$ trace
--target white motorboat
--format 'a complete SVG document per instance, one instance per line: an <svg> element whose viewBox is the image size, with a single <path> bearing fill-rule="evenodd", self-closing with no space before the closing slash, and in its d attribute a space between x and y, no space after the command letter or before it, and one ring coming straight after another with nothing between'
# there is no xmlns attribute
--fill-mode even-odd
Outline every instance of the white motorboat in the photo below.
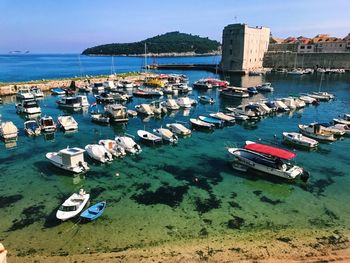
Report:
<svg viewBox="0 0 350 263"><path fill-rule="evenodd" d="M124 148L126 152L128 152L132 154L138 154L142 152L141 146L137 144L131 137L125 136L119 136L115 138L116 143L120 146Z"/></svg>
<svg viewBox="0 0 350 263"><path fill-rule="evenodd" d="M75 147L71 148L67 147L66 149L63 149L58 152L50 152L46 154L46 158L54 165L60 168L70 172L77 173L82 173L86 172L90 169L88 165L85 161L84 158L84 154L85 150Z"/></svg>
<svg viewBox="0 0 350 263"><path fill-rule="evenodd" d="M5 140L12 140L17 139L18 134L18 130L16 126L14 125L12 121L8 121L4 122L1 122L0 127L0 137Z"/></svg>
<svg viewBox="0 0 350 263"><path fill-rule="evenodd" d="M86 95L77 95L76 97L78 101L79 102L81 107L88 107L89 105L89 103Z"/></svg>
<svg viewBox="0 0 350 263"><path fill-rule="evenodd" d="M317 101L317 99L311 97L306 95L302 95L304 96L300 96L299 99L303 101L307 104L315 104Z"/></svg>
<svg viewBox="0 0 350 263"><path fill-rule="evenodd" d="M270 82L265 82L267 83L264 83L261 85L256 86L256 89L260 92L273 92L274 90L274 88L272 87Z"/></svg>
<svg viewBox="0 0 350 263"><path fill-rule="evenodd" d="M227 110L234 113L236 115L243 115L247 116L251 119L257 119L262 115L261 113L256 106L252 105L240 105L235 108L230 107L226 107Z"/></svg>
<svg viewBox="0 0 350 263"><path fill-rule="evenodd" d="M136 105L135 108L137 112L142 114L150 116L154 115L154 113L151 108L149 104L139 104L141 105Z"/></svg>
<svg viewBox="0 0 350 263"><path fill-rule="evenodd" d="M249 93L246 91L240 90L242 89L236 89L238 88L233 89L229 87L226 89L221 90L220 95L227 98L247 98L249 97Z"/></svg>
<svg viewBox="0 0 350 263"><path fill-rule="evenodd" d="M323 127L319 124L301 125L302 124L298 125L299 128L301 133L305 135L314 139L322 141L325 141L332 142L337 140L334 138L334 134L328 131L325 131Z"/></svg>
<svg viewBox="0 0 350 263"><path fill-rule="evenodd" d="M56 129L56 124L54 122L52 117L50 116L44 116L40 118L39 123L40 126L42 131L45 132L54 132Z"/></svg>
<svg viewBox="0 0 350 263"><path fill-rule="evenodd" d="M57 103L59 107L69 109L80 109L82 107L80 102L79 102L77 97L64 97L66 96L62 97L58 100L55 102Z"/></svg>
<svg viewBox="0 0 350 263"><path fill-rule="evenodd" d="M113 104L115 101L114 96L110 93L104 92L100 92L102 93L96 94L94 96L95 98L97 103L108 104Z"/></svg>
<svg viewBox="0 0 350 263"><path fill-rule="evenodd" d="M151 109L152 110L154 114L159 115L166 114L167 112L167 108L160 102L162 101L154 101L149 104Z"/></svg>
<svg viewBox="0 0 350 263"><path fill-rule="evenodd" d="M26 133L26 134L30 136L35 135L35 136L40 135L41 131L41 129L37 121L35 120L29 120L25 122L24 123L24 129Z"/></svg>
<svg viewBox="0 0 350 263"><path fill-rule="evenodd" d="M293 153L277 148L261 144L251 142L247 142L244 149L242 148L229 148L228 151L234 158L232 162L232 167L237 170L247 172L251 170L256 171L262 172L266 174L283 178L290 180L294 180L299 176L305 183L310 175L302 168L298 166L292 164L287 162L297 156Z"/></svg>
<svg viewBox="0 0 350 263"><path fill-rule="evenodd" d="M109 124L110 120L110 118L105 114L97 112L92 112L90 113L91 117L91 121L102 124Z"/></svg>
<svg viewBox="0 0 350 263"><path fill-rule="evenodd" d="M130 110L131 109L127 110L128 115L132 117L137 117L138 113L136 112L138 111Z"/></svg>
<svg viewBox="0 0 350 263"><path fill-rule="evenodd" d="M28 88L20 88L17 92L16 97L17 99L22 100L33 100L34 98L34 96Z"/></svg>
<svg viewBox="0 0 350 263"><path fill-rule="evenodd" d="M350 120L341 119L335 118L334 117L333 122L336 124L341 124L350 125Z"/></svg>
<svg viewBox="0 0 350 263"><path fill-rule="evenodd" d="M304 147L309 148L313 148L317 147L319 143L315 140L307 137L299 133L293 132L283 132L283 140L288 143L295 145Z"/></svg>
<svg viewBox="0 0 350 263"><path fill-rule="evenodd" d="M44 93L42 91L39 87L32 87L30 90L30 91L34 96L36 98L40 98L44 97Z"/></svg>
<svg viewBox="0 0 350 263"><path fill-rule="evenodd" d="M232 116L227 115L221 112L216 112L218 113L214 113L208 114L212 117L223 121L229 124L231 124L235 123L235 118Z"/></svg>
<svg viewBox="0 0 350 263"><path fill-rule="evenodd" d="M336 124L330 127L333 129L337 129L345 133L344 134L344 135L349 136L350 136L350 123L349 125L343 124Z"/></svg>
<svg viewBox="0 0 350 263"><path fill-rule="evenodd" d="M191 108L193 105L193 100L188 97L181 97L177 99L176 102L181 108Z"/></svg>
<svg viewBox="0 0 350 263"><path fill-rule="evenodd" d="M176 110L180 109L180 107L177 103L175 99L168 99L167 101L162 104L169 110Z"/></svg>
<svg viewBox="0 0 350 263"><path fill-rule="evenodd" d="M103 88L104 86L105 90L111 91L117 89L117 87L114 83L113 81L106 81L103 83Z"/></svg>
<svg viewBox="0 0 350 263"><path fill-rule="evenodd" d="M215 127L215 125L211 123L205 122L201 120L192 118L190 118L190 122L193 129L208 130L213 130Z"/></svg>
<svg viewBox="0 0 350 263"><path fill-rule="evenodd" d="M80 213L83 209L87 203L90 197L90 194L86 194L82 188L79 193L75 193L70 196L67 200L66 199L62 205L61 205L56 214L57 219L64 221L74 217L80 214Z"/></svg>
<svg viewBox="0 0 350 263"><path fill-rule="evenodd" d="M289 109L294 110L298 107L296 106L294 98L287 97L289 98L283 98L282 100L283 102Z"/></svg>
<svg viewBox="0 0 350 263"><path fill-rule="evenodd" d="M138 130L137 133L140 138L146 142L148 142L154 144L160 143L162 142L162 138L156 135L144 130Z"/></svg>
<svg viewBox="0 0 350 263"><path fill-rule="evenodd" d="M213 86L204 79L200 79L200 80L194 82L193 84L193 88L200 89L205 89L203 90L212 89Z"/></svg>
<svg viewBox="0 0 350 263"><path fill-rule="evenodd" d="M214 98L207 96L201 95L203 96L198 96L198 100L203 103L205 103L214 104L215 102Z"/></svg>
<svg viewBox="0 0 350 263"><path fill-rule="evenodd" d="M23 100L22 102L17 104L16 107L16 109L17 113L22 114L39 114L41 113L41 109L37 101L35 100Z"/></svg>
<svg viewBox="0 0 350 263"><path fill-rule="evenodd" d="M128 122L128 115L126 107L120 104L112 104L105 106L105 112L107 116L109 116L111 121L120 123L123 122Z"/></svg>
<svg viewBox="0 0 350 263"><path fill-rule="evenodd" d="M277 111L280 112L285 112L290 111L290 109L283 101L279 100L275 100L274 103L277 108Z"/></svg>
<svg viewBox="0 0 350 263"><path fill-rule="evenodd" d="M298 98L294 98L294 102L297 109L304 108L306 105L306 103L302 100Z"/></svg>
<svg viewBox="0 0 350 263"><path fill-rule="evenodd" d="M168 129L164 128L157 128L159 129L154 129L153 132L160 137L165 141L171 143L176 143L178 142L178 138L173 132Z"/></svg>
<svg viewBox="0 0 350 263"><path fill-rule="evenodd" d="M304 71L300 69L293 69L292 71L288 71L287 74L292 75L303 75L304 73Z"/></svg>
<svg viewBox="0 0 350 263"><path fill-rule="evenodd" d="M58 117L58 122L61 128L65 131L73 131L78 129L78 124L73 117L74 116L63 115Z"/></svg>
<svg viewBox="0 0 350 263"><path fill-rule="evenodd" d="M108 152L109 151L114 157L123 157L127 154L126 153L125 149L121 146L117 144L115 140L107 139L103 140L101 140L100 139L99 144L104 146Z"/></svg>
<svg viewBox="0 0 350 263"><path fill-rule="evenodd" d="M315 123L313 124L317 124L321 125L323 131L326 131L331 133L335 135L336 136L341 136L345 134L345 131L335 128L334 127L331 123Z"/></svg>
<svg viewBox="0 0 350 263"><path fill-rule="evenodd" d="M98 161L102 163L110 162L113 160L112 155L109 151L107 151L105 147L101 145L95 144L89 144L85 146L85 149L88 155L93 159Z"/></svg>
<svg viewBox="0 0 350 263"><path fill-rule="evenodd" d="M96 93L100 93L104 91L105 87L104 88L103 83L99 82L95 83L93 83L92 88L92 92Z"/></svg>
<svg viewBox="0 0 350 263"><path fill-rule="evenodd" d="M169 123L171 124L166 124L166 127L170 129L172 132L182 136L186 136L191 134L191 130L187 128L183 125L179 123Z"/></svg>
<svg viewBox="0 0 350 263"><path fill-rule="evenodd" d="M323 92L319 91L320 92L312 92L312 94L320 96L327 97L330 101L330 99L334 99L336 97L332 94L327 92Z"/></svg>

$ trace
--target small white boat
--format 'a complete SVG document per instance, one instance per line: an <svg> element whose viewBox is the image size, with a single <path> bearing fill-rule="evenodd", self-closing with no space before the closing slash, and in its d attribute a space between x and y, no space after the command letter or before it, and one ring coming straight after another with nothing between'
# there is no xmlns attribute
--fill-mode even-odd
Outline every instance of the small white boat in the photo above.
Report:
<svg viewBox="0 0 350 263"><path fill-rule="evenodd" d="M78 129L78 124L72 116L64 115L58 117L58 122L61 128L65 131L73 131Z"/></svg>
<svg viewBox="0 0 350 263"><path fill-rule="evenodd" d="M16 97L17 99L22 100L33 100L34 98L34 96L28 88L20 88L17 92Z"/></svg>
<svg viewBox="0 0 350 263"><path fill-rule="evenodd" d="M130 110L131 109L127 110L128 115L132 117L137 117L138 113L136 112L138 111Z"/></svg>
<svg viewBox="0 0 350 263"><path fill-rule="evenodd" d="M141 105L136 105L135 108L137 112L142 114L150 116L154 115L154 113L151 108L149 104L139 104Z"/></svg>
<svg viewBox="0 0 350 263"><path fill-rule="evenodd" d="M168 129L164 128L157 128L159 129L154 129L153 132L160 137L165 141L171 143L177 143L178 141L178 137L172 132Z"/></svg>
<svg viewBox="0 0 350 263"><path fill-rule="evenodd" d="M90 194L86 194L82 188L79 193L75 193L70 196L67 200L66 199L62 205L61 205L56 214L57 219L64 221L74 217L80 214L80 213L83 209L87 203L90 197Z"/></svg>
<svg viewBox="0 0 350 263"><path fill-rule="evenodd" d="M137 144L131 137L125 136L119 136L115 138L116 143L120 146L124 148L126 152L128 152L132 154L138 154L142 152L141 146Z"/></svg>
<svg viewBox="0 0 350 263"><path fill-rule="evenodd" d="M218 113L214 113L208 114L213 118L215 118L223 121L229 124L231 124L235 123L235 118L232 116L227 115L221 112L216 112Z"/></svg>
<svg viewBox="0 0 350 263"><path fill-rule="evenodd" d="M323 92L319 91L320 92L312 92L312 94L320 96L327 97L330 101L330 99L334 99L336 97L332 94L327 92Z"/></svg>
<svg viewBox="0 0 350 263"><path fill-rule="evenodd" d="M299 127L301 133L305 135L314 139L322 141L325 141L332 142L337 140L334 138L334 134L328 131L324 131L323 127L322 126L318 124L302 125L301 124L297 126Z"/></svg>
<svg viewBox="0 0 350 263"><path fill-rule="evenodd" d="M214 104L215 102L214 98L207 96L198 96L198 100L203 103L205 103Z"/></svg>
<svg viewBox="0 0 350 263"><path fill-rule="evenodd" d="M331 123L315 123L313 124L317 124L321 125L323 131L329 132L335 135L336 136L341 136L345 134L345 131L335 128L334 127Z"/></svg>
<svg viewBox="0 0 350 263"><path fill-rule="evenodd" d="M8 121L4 122L1 122L0 129L0 137L5 140L12 140L17 139L18 134L18 130L16 126L14 125L12 121Z"/></svg>
<svg viewBox="0 0 350 263"><path fill-rule="evenodd" d="M304 71L300 69L293 69L292 71L288 71L287 74L292 75L303 75L304 73Z"/></svg>
<svg viewBox="0 0 350 263"><path fill-rule="evenodd" d="M295 145L304 147L309 148L313 148L317 147L319 143L315 140L307 137L299 133L293 132L283 132L283 140L288 143L290 143Z"/></svg>
<svg viewBox="0 0 350 263"><path fill-rule="evenodd" d="M89 103L86 95L77 95L76 97L78 101L79 102L81 107L88 107L89 105Z"/></svg>
<svg viewBox="0 0 350 263"><path fill-rule="evenodd" d="M344 134L344 135L349 136L350 136L350 125L342 124L336 124L330 127L334 128L332 129L337 129L345 133Z"/></svg>
<svg viewBox="0 0 350 263"><path fill-rule="evenodd" d="M23 100L22 102L17 104L16 107L16 109L17 113L22 114L39 114L41 113L41 109L37 101L35 100Z"/></svg>
<svg viewBox="0 0 350 263"><path fill-rule="evenodd" d="M91 117L91 121L102 124L109 124L110 122L110 118L105 114L104 114L97 112L92 112L90 113Z"/></svg>
<svg viewBox="0 0 350 263"><path fill-rule="evenodd" d="M92 86L92 92L97 93L103 92L105 88L103 85L103 83L99 82L97 83L93 83Z"/></svg>
<svg viewBox="0 0 350 263"><path fill-rule="evenodd" d="M82 107L80 102L79 102L77 97L61 97L60 99L56 101L59 107L69 109L80 109Z"/></svg>
<svg viewBox="0 0 350 263"><path fill-rule="evenodd" d="M279 100L275 100L274 102L278 112L283 112L290 111L290 109L283 101Z"/></svg>
<svg viewBox="0 0 350 263"><path fill-rule="evenodd" d="M170 129L172 132L182 136L186 136L191 134L191 130L187 128L183 125L179 123L169 123L171 124L166 124L166 127Z"/></svg>
<svg viewBox="0 0 350 263"><path fill-rule="evenodd" d="M152 110L154 114L158 115L165 114L167 113L167 109L163 104L161 101L154 101L149 104L151 109Z"/></svg>
<svg viewBox="0 0 350 263"><path fill-rule="evenodd" d="M34 136L40 135L41 131L41 129L39 125L36 120L31 120L24 122L24 129L27 135L31 136L35 135Z"/></svg>
<svg viewBox="0 0 350 263"><path fill-rule="evenodd" d="M300 96L299 99L303 101L307 104L315 104L317 101L317 99L311 97L306 95L302 95L304 96Z"/></svg>
<svg viewBox="0 0 350 263"><path fill-rule="evenodd" d="M190 122L193 128L195 129L212 130L215 128L215 125L210 123L208 123L198 119L190 118Z"/></svg>
<svg viewBox="0 0 350 263"><path fill-rule="evenodd" d="M128 122L128 115L126 107L120 104L111 104L106 106L105 107L105 114L109 117L111 121L120 123L123 122Z"/></svg>
<svg viewBox="0 0 350 263"><path fill-rule="evenodd" d="M56 124L54 122L52 117L50 116L44 116L40 118L39 123L42 131L45 132L54 132L56 129Z"/></svg>
<svg viewBox="0 0 350 263"><path fill-rule="evenodd" d="M126 153L125 149L121 146L117 144L115 140L107 139L103 140L101 140L100 139L99 144L104 146L108 152L109 151L114 157L123 157L127 154Z"/></svg>
<svg viewBox="0 0 350 263"><path fill-rule="evenodd" d="M333 122L336 124L341 124L350 125L350 120L340 119L335 118L334 120L333 118Z"/></svg>
<svg viewBox="0 0 350 263"><path fill-rule="evenodd" d="M188 97L180 97L182 98L178 98L176 101L177 104L182 108L191 108L193 104L193 100L192 100Z"/></svg>
<svg viewBox="0 0 350 263"><path fill-rule="evenodd" d="M75 173L83 173L88 171L89 169L88 165L85 161L84 158L84 154L85 150L75 147L73 148L68 148L61 150L58 152L50 152L46 154L46 158L54 165L62 169Z"/></svg>
<svg viewBox="0 0 350 263"><path fill-rule="evenodd" d="M93 159L98 161L102 163L110 162L113 160L112 155L109 151L107 151L105 147L101 145L95 144L89 144L85 146L85 149L88 155Z"/></svg>
<svg viewBox="0 0 350 263"><path fill-rule="evenodd" d="M271 83L267 82L265 83L264 83L261 85L256 86L256 89L260 92L273 92L274 90L274 89L271 85Z"/></svg>
<svg viewBox="0 0 350 263"><path fill-rule="evenodd" d="M200 89L205 89L203 90L212 89L213 86L204 79L202 79L195 81L193 84L193 88Z"/></svg>
<svg viewBox="0 0 350 263"><path fill-rule="evenodd" d="M144 130L138 130L137 133L139 137L143 140L147 142L149 142L153 144L160 143L162 142L162 138L156 135Z"/></svg>
<svg viewBox="0 0 350 263"><path fill-rule="evenodd" d="M176 110L180 109L180 107L177 103L175 99L168 99L167 101L162 104L169 110Z"/></svg>
<svg viewBox="0 0 350 263"><path fill-rule="evenodd" d="M297 106L296 106L294 98L283 98L282 101L289 109L293 110L297 108Z"/></svg>
<svg viewBox="0 0 350 263"><path fill-rule="evenodd" d="M36 87L32 87L30 90L30 91L34 96L36 98L40 98L44 97L44 94L40 88Z"/></svg>

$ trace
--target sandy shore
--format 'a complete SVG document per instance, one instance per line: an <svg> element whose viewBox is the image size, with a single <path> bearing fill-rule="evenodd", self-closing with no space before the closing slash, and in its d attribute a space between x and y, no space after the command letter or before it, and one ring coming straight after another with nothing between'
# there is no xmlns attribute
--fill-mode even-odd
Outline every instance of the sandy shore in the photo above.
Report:
<svg viewBox="0 0 350 263"><path fill-rule="evenodd" d="M305 230L297 233L297 236L293 236L291 231L261 231L258 233L246 233L241 235L238 233L231 236L218 237L214 238L203 238L191 241L177 242L139 248L123 248L119 251L101 253L92 251L86 254L72 255L65 253L53 255L37 255L19 256L11 255L11 250L9 250L9 262L46 262L50 263L59 262L204 262L298 262L350 262L349 234L342 234L338 232L326 232L311 230Z"/></svg>

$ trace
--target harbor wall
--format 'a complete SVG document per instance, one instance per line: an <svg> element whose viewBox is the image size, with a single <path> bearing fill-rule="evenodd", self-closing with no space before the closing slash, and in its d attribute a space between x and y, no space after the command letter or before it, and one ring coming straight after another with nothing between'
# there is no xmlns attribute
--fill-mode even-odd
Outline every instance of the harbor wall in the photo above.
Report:
<svg viewBox="0 0 350 263"><path fill-rule="evenodd" d="M36 86L44 92L49 91L54 88L61 87L67 88L68 87L81 87L91 83L102 82L110 80L126 80L124 79L135 81L142 81L147 76L143 73L139 73L141 74L130 76L126 76L126 77L115 75L99 77L93 77L77 79L78 78L55 80L43 80L13 83L0 83L0 96L15 95L20 88L30 88ZM151 72L146 75L151 75Z"/></svg>
<svg viewBox="0 0 350 263"><path fill-rule="evenodd" d="M342 53L306 53L284 52L267 52L264 57L264 61L263 66L266 68L292 68L296 67L305 68L313 68L317 67L330 68L343 68L349 70L350 68L350 52Z"/></svg>

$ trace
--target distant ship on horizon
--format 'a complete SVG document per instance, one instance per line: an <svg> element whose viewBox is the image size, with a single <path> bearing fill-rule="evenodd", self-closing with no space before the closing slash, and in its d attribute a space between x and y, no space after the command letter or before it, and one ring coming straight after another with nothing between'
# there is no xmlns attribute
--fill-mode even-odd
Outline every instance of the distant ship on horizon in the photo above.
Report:
<svg viewBox="0 0 350 263"><path fill-rule="evenodd" d="M9 54L27 54L31 52L28 50L23 52L18 50L14 50L16 51L9 51Z"/></svg>

